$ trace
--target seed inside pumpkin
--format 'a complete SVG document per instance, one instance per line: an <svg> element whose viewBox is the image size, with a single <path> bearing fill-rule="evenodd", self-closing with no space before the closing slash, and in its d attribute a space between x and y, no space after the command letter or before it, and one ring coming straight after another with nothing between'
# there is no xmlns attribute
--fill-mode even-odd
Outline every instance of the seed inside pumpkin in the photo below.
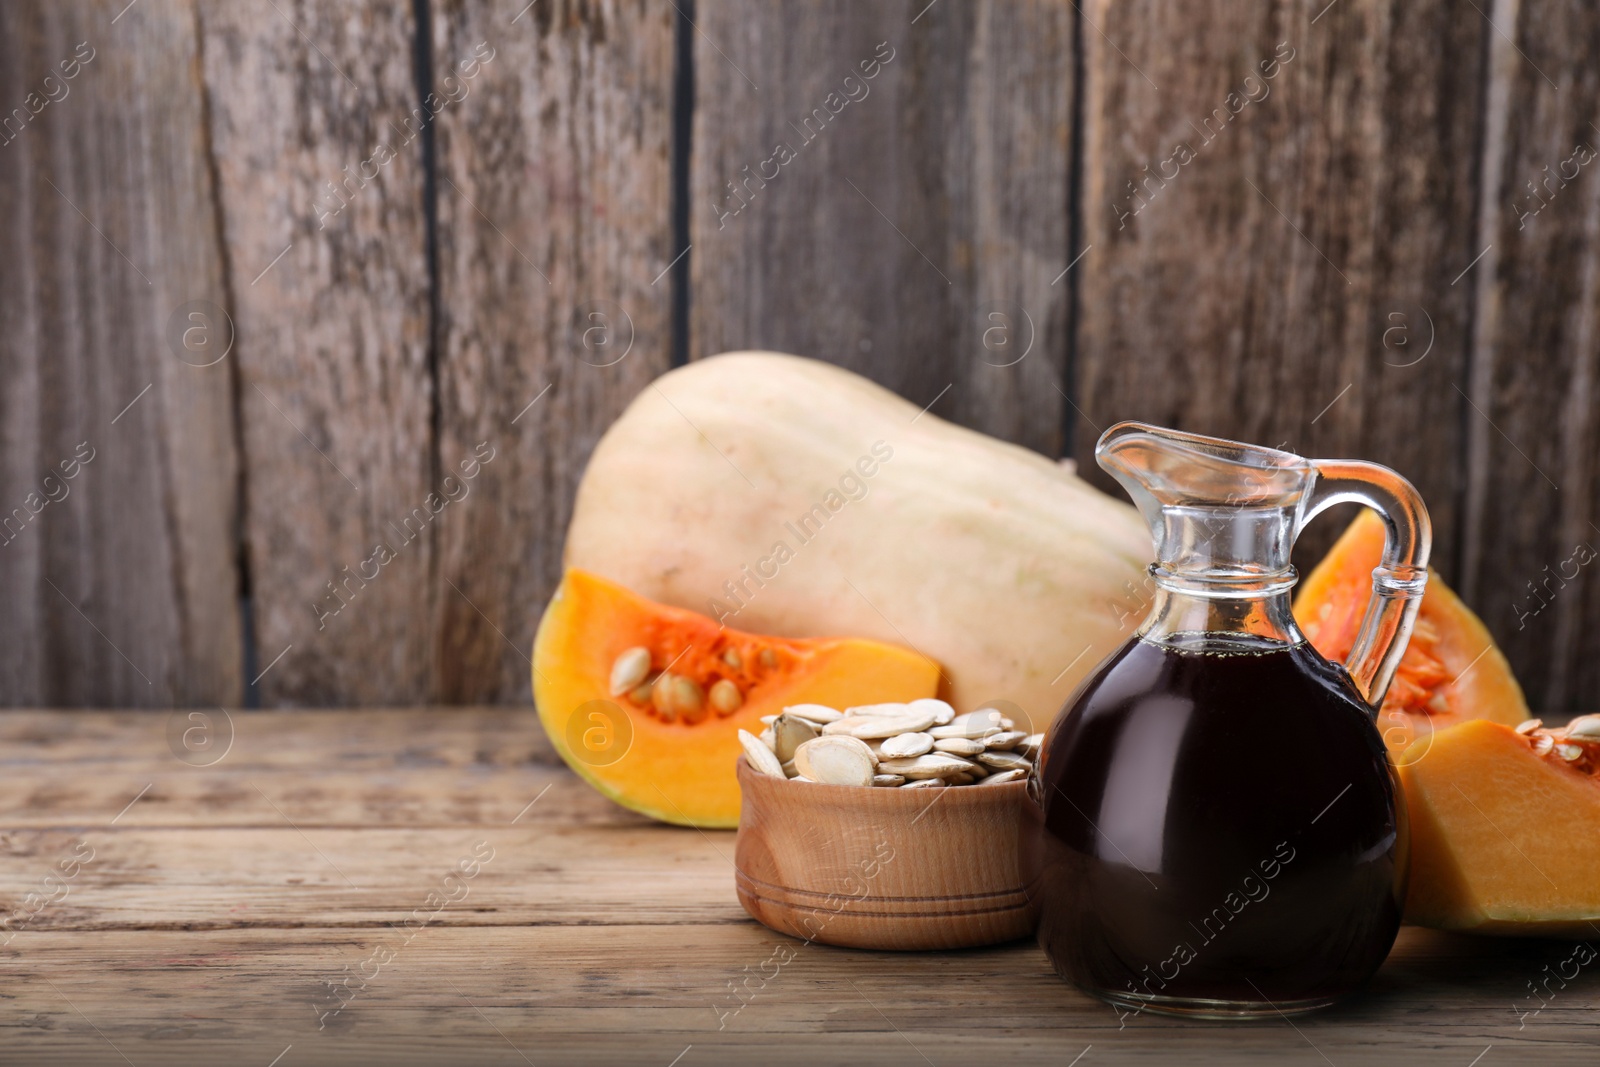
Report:
<svg viewBox="0 0 1600 1067"><path fill-rule="evenodd" d="M610 692L613 697L634 689L647 678L650 669L651 658L649 650L641 646L634 646L619 654L612 667L610 677Z"/></svg>
<svg viewBox="0 0 1600 1067"><path fill-rule="evenodd" d="M631 690L628 694L628 699L637 705L646 706L652 704L652 692L656 678L652 677L644 681L644 683Z"/></svg>
<svg viewBox="0 0 1600 1067"><path fill-rule="evenodd" d="M688 723L693 724L704 720L708 711L706 705L705 694L701 687L694 679L681 675L673 676L671 698L679 715Z"/></svg>
<svg viewBox="0 0 1600 1067"><path fill-rule="evenodd" d="M721 657L722 661L730 667L736 670L740 669L743 664L742 658L737 649L730 647L723 652Z"/></svg>
<svg viewBox="0 0 1600 1067"><path fill-rule="evenodd" d="M738 710L743 702L743 697L736 684L727 679L720 679L711 686L708 696L712 706L720 716L725 717Z"/></svg>
<svg viewBox="0 0 1600 1067"><path fill-rule="evenodd" d="M1566 735L1571 740L1594 741L1600 741L1600 715L1590 715L1578 716L1570 722L1566 729Z"/></svg>
<svg viewBox="0 0 1600 1067"><path fill-rule="evenodd" d="M663 722L674 722L678 716L674 699L673 688L677 676L669 672L663 672L655 681L652 687L651 704Z"/></svg>

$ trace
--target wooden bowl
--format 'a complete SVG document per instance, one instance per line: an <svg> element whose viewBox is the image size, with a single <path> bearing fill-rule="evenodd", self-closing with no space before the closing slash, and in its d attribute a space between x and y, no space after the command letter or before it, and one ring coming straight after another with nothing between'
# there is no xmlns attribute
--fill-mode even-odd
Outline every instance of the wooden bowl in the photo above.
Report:
<svg viewBox="0 0 1600 1067"><path fill-rule="evenodd" d="M740 902L750 915L768 927L797 938L848 947L901 950L944 949L993 944L1032 935L1038 918L1020 846L1027 795L1027 783L921 789L853 787L781 780L752 770L741 757L737 768L743 802L736 848L736 885Z"/></svg>

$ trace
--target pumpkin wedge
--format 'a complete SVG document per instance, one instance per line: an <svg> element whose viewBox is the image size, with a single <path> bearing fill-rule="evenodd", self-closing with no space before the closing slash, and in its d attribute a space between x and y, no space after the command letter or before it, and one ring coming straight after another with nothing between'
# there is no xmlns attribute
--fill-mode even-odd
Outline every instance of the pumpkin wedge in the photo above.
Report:
<svg viewBox="0 0 1600 1067"><path fill-rule="evenodd" d="M810 703L838 707L933 697L939 684L939 665L924 656L887 643L855 638L779 638L735 631L697 613L649 601L617 584L581 570L568 569L541 621L534 648L533 685L540 720L557 751L572 769L614 802L662 821L705 828L738 826L741 799L735 775L740 729L759 734L763 716L779 714L785 706Z"/></svg>
<svg viewBox="0 0 1600 1067"><path fill-rule="evenodd" d="M1513 727L1529 717L1521 688L1483 623L1431 569L1414 631L1380 711L1378 726L1391 752L1398 752L1442 729L1472 719L1485 719ZM1335 663L1347 660L1371 595L1371 574L1380 561L1385 537L1383 522L1369 509L1357 517L1300 587L1294 606L1296 620L1316 649Z"/></svg>
<svg viewBox="0 0 1600 1067"><path fill-rule="evenodd" d="M1415 745L1398 759L1411 830L1410 884L1404 920L1424 926L1488 934L1592 938L1600 934L1600 815L1600 716L1585 716L1564 729L1544 730L1534 720L1517 729L1486 721L1470 721L1434 733L1431 746Z"/></svg>

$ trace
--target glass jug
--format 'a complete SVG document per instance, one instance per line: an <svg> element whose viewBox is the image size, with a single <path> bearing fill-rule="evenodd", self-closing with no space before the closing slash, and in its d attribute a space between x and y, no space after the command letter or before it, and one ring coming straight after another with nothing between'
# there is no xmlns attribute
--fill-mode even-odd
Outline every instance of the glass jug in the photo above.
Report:
<svg viewBox="0 0 1600 1067"><path fill-rule="evenodd" d="M1418 493L1398 473L1368 462L1308 460L1288 452L1125 422L1105 432L1095 449L1098 462L1126 488L1151 528L1156 551L1153 610L1136 634L1086 679L1055 719L1043 744L1035 810L1041 945L1062 977L1119 1007L1123 1019L1142 1011L1220 1017L1288 1013L1322 1007L1361 985L1381 965L1397 933L1404 897L1408 840L1404 807L1374 716L1407 644L1426 582L1431 526ZM1310 645L1290 614L1291 548L1303 525L1332 504L1349 501L1370 505L1385 518L1387 541L1363 624L1347 665L1331 664Z"/></svg>

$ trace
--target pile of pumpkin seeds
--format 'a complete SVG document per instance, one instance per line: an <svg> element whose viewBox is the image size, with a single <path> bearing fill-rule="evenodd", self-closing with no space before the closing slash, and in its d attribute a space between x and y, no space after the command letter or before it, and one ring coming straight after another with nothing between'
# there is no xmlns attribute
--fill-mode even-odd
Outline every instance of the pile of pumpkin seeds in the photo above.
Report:
<svg viewBox="0 0 1600 1067"><path fill-rule="evenodd" d="M784 779L839 785L914 788L999 784L1026 779L1033 771L1043 734L1026 734L998 710L984 707L958 716L947 702L931 698L902 703L864 705L840 710L810 703L786 707L782 714L762 719L767 726L759 737L741 729L739 735L747 761L756 771Z"/></svg>

